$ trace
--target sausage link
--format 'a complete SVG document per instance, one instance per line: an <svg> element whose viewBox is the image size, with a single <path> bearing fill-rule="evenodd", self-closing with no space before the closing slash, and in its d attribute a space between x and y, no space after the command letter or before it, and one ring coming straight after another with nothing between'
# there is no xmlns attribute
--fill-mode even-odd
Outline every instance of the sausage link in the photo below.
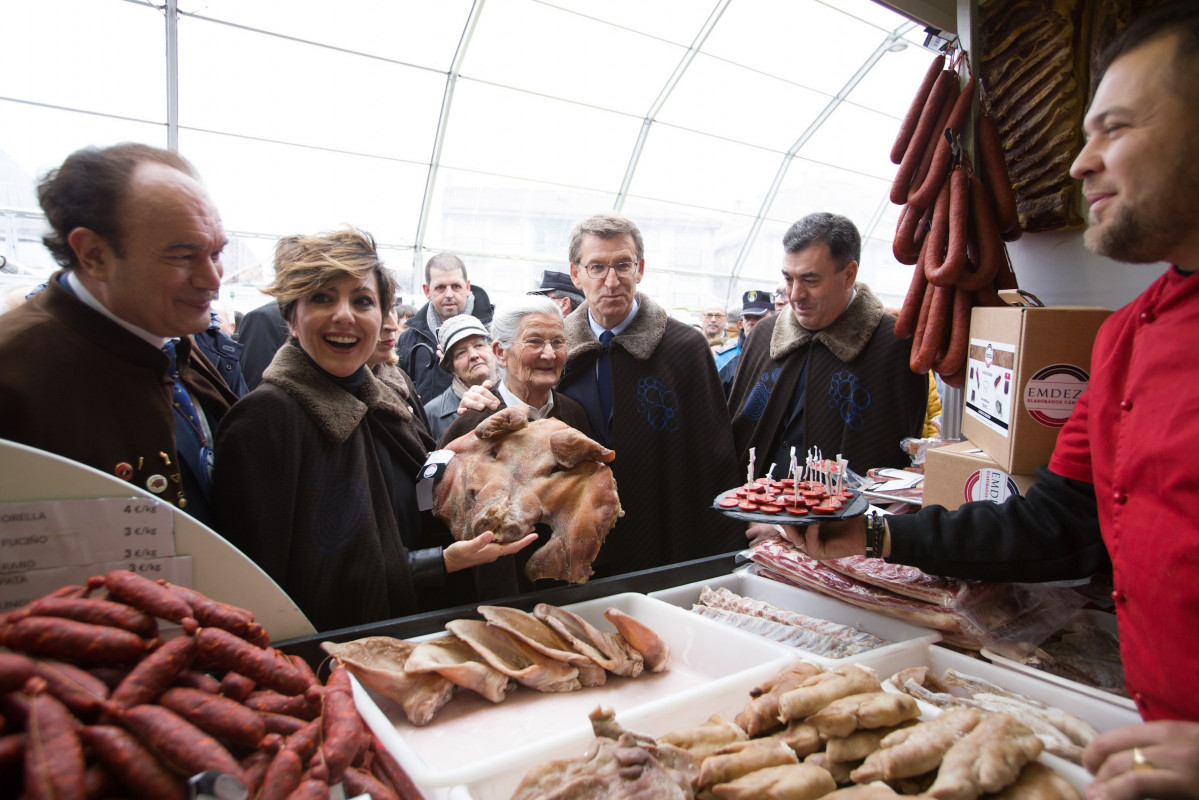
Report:
<svg viewBox="0 0 1199 800"><path fill-rule="evenodd" d="M339 660L331 671L326 683L327 690L337 690L344 691L352 695L352 687L349 670Z"/></svg>
<svg viewBox="0 0 1199 800"><path fill-rule="evenodd" d="M61 617L91 624L117 627L134 633L144 638L154 638L158 632L157 623L151 615L129 605L96 598L46 596L37 599L11 612L7 621L13 622L28 616Z"/></svg>
<svg viewBox="0 0 1199 800"><path fill-rule="evenodd" d="M77 730L77 723L65 705L44 691L45 682L36 677L27 682L26 693L35 692L30 699L26 731L28 738L25 750L24 797L33 800L66 800L73 797L82 800L85 795L84 780L85 764L82 745Z"/></svg>
<svg viewBox="0 0 1199 800"><path fill-rule="evenodd" d="M343 774L342 779L347 790L347 796L354 796L367 795L373 800L398 800L396 793L367 770L355 767L351 767Z"/></svg>
<svg viewBox="0 0 1199 800"><path fill-rule="evenodd" d="M121 712L118 717L121 725L130 731L170 770L186 778L208 769L229 773L241 781L242 773L240 765L223 745L169 709L155 705L139 705Z"/></svg>
<svg viewBox="0 0 1199 800"><path fill-rule="evenodd" d="M978 263L976 272L963 271L956 282L958 288L973 291L994 283L1001 261L1006 260L1005 247L998 231L990 198L978 177L974 175L969 182L971 212L970 217L973 224L975 241L978 252Z"/></svg>
<svg viewBox="0 0 1199 800"><path fill-rule="evenodd" d="M990 194L994 202L997 224L1007 241L1011 241L1019 237L1022 232L1020 225L1015 194L1006 166L999 129L994 118L985 111L979 115L977 130L977 142L981 171Z"/></svg>
<svg viewBox="0 0 1199 800"><path fill-rule="evenodd" d="M229 698L185 687L174 687L165 691L158 700L159 704L171 710L203 731L219 739L251 747L258 747L267 732L265 722L258 713Z"/></svg>
<svg viewBox="0 0 1199 800"><path fill-rule="evenodd" d="M890 158L893 164L900 165L911 140L936 79L944 67L944 55L937 55L929 66L923 79L901 123L890 153Z"/></svg>
<svg viewBox="0 0 1199 800"><path fill-rule="evenodd" d="M926 330L929 311L931 306L934 287L926 286L921 302L920 308L913 334L911 347L909 353L909 367L914 372L919 372L919 354L923 346L924 335ZM927 239L922 252L922 261L925 255L923 251L927 249L928 245Z"/></svg>
<svg viewBox="0 0 1199 800"><path fill-rule="evenodd" d="M234 671L227 671L220 681L220 693L225 696L242 703L254 690L256 685L253 680Z"/></svg>
<svg viewBox="0 0 1199 800"><path fill-rule="evenodd" d="M322 730L322 722L319 717L306 724L295 733L287 737L284 747L294 751L300 758L302 763L308 762L315 753L319 743Z"/></svg>
<svg viewBox="0 0 1199 800"><path fill-rule="evenodd" d="M288 658L304 678L308 684L309 688L315 687L320 688L323 687L315 673L307 662L301 657L297 655L289 655Z"/></svg>
<svg viewBox="0 0 1199 800"><path fill-rule="evenodd" d="M925 264L925 274L929 283L938 286L952 286L957 283L965 268L967 259L967 244L970 209L969 178L963 167L959 166L954 168L948 181L948 208L947 239L945 256L939 265ZM937 199L939 205L944 198L945 189Z"/></svg>
<svg viewBox="0 0 1199 800"><path fill-rule="evenodd" d="M181 622L185 619L194 617L191 606L181 597L155 582L136 573L125 570L112 570L104 576L104 585L110 595L149 614L174 622Z"/></svg>
<svg viewBox="0 0 1199 800"><path fill-rule="evenodd" d="M253 613L246 609L216 601L197 591L164 581L158 583L180 597L189 605L197 622L204 627L219 627L244 639L249 633L251 624L255 621Z"/></svg>
<svg viewBox="0 0 1199 800"><path fill-rule="evenodd" d="M951 200L949 182L944 182L934 204L930 230L922 247L922 257L926 278L936 285L932 278L939 275L942 263L945 259L949 235L949 220Z"/></svg>
<svg viewBox="0 0 1199 800"><path fill-rule="evenodd" d="M951 111L944 126L936 132L937 139L935 151L923 183L913 192L908 195L909 204L919 208L927 207L934 199L951 166L952 160L951 136L946 135L945 130L950 131L954 137L960 134L971 109L974 97L975 79L971 77L955 100Z"/></svg>
<svg viewBox="0 0 1199 800"><path fill-rule="evenodd" d="M974 302L974 293L968 290L959 289L954 290L952 313L952 323L946 327L949 331L947 348L934 362L933 369L941 376L957 374L963 370L966 363L969 345L969 327L971 312Z"/></svg>
<svg viewBox="0 0 1199 800"><path fill-rule="evenodd" d="M69 663L43 659L35 662L35 673L46 681L47 691L63 703L75 714L81 716L88 716L98 711L104 701L109 695L109 689L104 682L92 674Z"/></svg>
<svg viewBox="0 0 1199 800"><path fill-rule="evenodd" d="M283 714L299 718L308 721L318 717L321 709L319 695L311 698L308 693L293 695L284 695L272 690L258 689L251 693L241 701L248 708L262 712Z"/></svg>
<svg viewBox="0 0 1199 800"><path fill-rule="evenodd" d="M28 738L27 734L23 732L16 732L0 736L0 774L8 772L23 764Z"/></svg>
<svg viewBox="0 0 1199 800"><path fill-rule="evenodd" d="M329 784L313 778L309 778L301 782L299 786L288 796L288 800L328 800L329 796Z"/></svg>
<svg viewBox="0 0 1199 800"><path fill-rule="evenodd" d="M951 84L949 91L944 101L941 112L934 125L934 133L928 142L918 167L914 173L905 199L913 197L923 185L930 174L930 170L940 142L944 138L942 132L947 128L952 110L959 96L959 87L955 79ZM931 200L919 204L909 203L918 209L925 209L931 204Z"/></svg>
<svg viewBox="0 0 1199 800"><path fill-rule="evenodd" d="M953 287L930 287L931 301L923 332L919 351L913 353L912 371L924 374L931 369L939 353L946 330L953 297Z"/></svg>
<svg viewBox="0 0 1199 800"><path fill-rule="evenodd" d="M309 686L304 677L286 657L277 651L262 649L220 628L206 627L199 630L196 636L199 654L207 660L251 678L260 686L271 688L285 695L302 694Z"/></svg>
<svg viewBox="0 0 1199 800"><path fill-rule="evenodd" d="M7 626L4 635L4 643L7 647L27 654L66 659L76 662L97 663L118 663L138 661L153 644L128 631L113 627L96 625L58 617L39 617L31 616Z"/></svg>
<svg viewBox="0 0 1199 800"><path fill-rule="evenodd" d="M177 676L191 665L197 652L197 646L194 637L182 635L164 644L144 658L130 671L113 692L109 700L108 709L130 708L152 702L174 683Z"/></svg>
<svg viewBox="0 0 1199 800"><path fill-rule="evenodd" d="M304 727L309 721L289 715L271 712L257 711L264 723L265 728L268 733L274 733L289 736Z"/></svg>
<svg viewBox="0 0 1199 800"><path fill-rule="evenodd" d="M19 653L5 652L0 652L0 693L6 693L16 691L22 687L28 679L34 675L35 665L33 659Z"/></svg>
<svg viewBox="0 0 1199 800"><path fill-rule="evenodd" d="M182 781L161 765L149 751L130 733L118 727L106 725L95 725L82 728L79 736L106 769L135 796L144 800L186 800L187 794Z"/></svg>
<svg viewBox="0 0 1199 800"><path fill-rule="evenodd" d="M184 669L176 677L172 685L196 689L213 695L221 693L221 682L209 674L189 669Z"/></svg>
<svg viewBox="0 0 1199 800"><path fill-rule="evenodd" d="M336 782L358 755L363 742L363 724L350 694L340 690L334 690L326 693L323 699L322 726L323 739L320 753L316 757L328 768L330 782Z"/></svg>
<svg viewBox="0 0 1199 800"><path fill-rule="evenodd" d="M270 751L264 748L260 748L241 760L244 784L249 798L257 798L260 790L263 786L266 772L278 751Z"/></svg>
<svg viewBox="0 0 1199 800"><path fill-rule="evenodd" d="M933 133L949 92L951 83L956 83L957 77L953 70L942 70L935 81L923 109L918 123L902 159L891 189L890 200L898 206L905 202L915 174Z"/></svg>
<svg viewBox="0 0 1199 800"><path fill-rule="evenodd" d="M384 782L392 787L400 800L423 800L423 796L410 777L394 757L381 743L378 739L372 735L374 759L371 765L372 772Z"/></svg>
<svg viewBox="0 0 1199 800"><path fill-rule="evenodd" d="M917 225L913 238L913 242L917 248L922 248L924 243L931 228L931 222L934 208L930 205L923 213Z"/></svg>
<svg viewBox="0 0 1199 800"><path fill-rule="evenodd" d="M924 272L923 264L918 260L913 270L911 282L893 329L894 335L900 339L906 339L912 336L919 318L920 310L926 290L927 282Z"/></svg>
<svg viewBox="0 0 1199 800"><path fill-rule="evenodd" d="M257 800L285 800L299 786L303 772L303 765L298 754L294 751L284 748L277 753L267 768Z"/></svg>
<svg viewBox="0 0 1199 800"><path fill-rule="evenodd" d="M915 264L918 258L920 249L914 242L915 233L921 217L921 212L905 204L901 210L893 243L893 255L899 263L907 265Z"/></svg>

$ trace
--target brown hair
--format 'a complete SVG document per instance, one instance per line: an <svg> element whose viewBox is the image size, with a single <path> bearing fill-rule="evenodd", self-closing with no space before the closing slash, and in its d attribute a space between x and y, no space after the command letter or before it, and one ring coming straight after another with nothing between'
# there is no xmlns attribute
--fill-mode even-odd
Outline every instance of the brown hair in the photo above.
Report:
<svg viewBox="0 0 1199 800"><path fill-rule="evenodd" d="M600 212L577 224L572 231L569 248L569 259L571 264L577 264L581 250L583 237L588 234L597 236L603 239L609 239L628 234L632 236L638 261L644 257L644 245L642 235L635 223L623 216L610 212Z"/></svg>
<svg viewBox="0 0 1199 800"><path fill-rule="evenodd" d="M136 143L125 143L103 148L91 146L80 149L68 156L61 166L46 173L39 182L37 191L40 204L53 232L43 237L43 242L59 265L65 267L78 267L79 263L68 241L69 234L76 228L87 228L101 236L113 249L118 257L123 256L121 216L130 178L137 167L144 162L157 162L177 170L199 181L198 175L190 163L176 152Z"/></svg>
<svg viewBox="0 0 1199 800"><path fill-rule="evenodd" d="M298 300L350 276L360 280L374 272L378 286L378 299L381 310L389 309L394 301L395 283L390 271L385 268L377 253L375 241L370 234L353 228L317 235L292 235L281 238L276 246L274 261L275 279L264 291L276 298L283 317L291 322Z"/></svg>

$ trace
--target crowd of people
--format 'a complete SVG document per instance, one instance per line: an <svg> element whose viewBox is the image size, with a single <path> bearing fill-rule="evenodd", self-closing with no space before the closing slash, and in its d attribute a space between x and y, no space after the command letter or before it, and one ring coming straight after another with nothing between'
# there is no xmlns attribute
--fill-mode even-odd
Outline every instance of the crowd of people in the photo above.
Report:
<svg viewBox="0 0 1199 800"><path fill-rule="evenodd" d="M227 236L196 170L179 154L139 144L79 149L41 180L37 194L51 229L44 242L61 266L41 292L0 318L0 437L58 453L144 488L211 526L263 567L322 631L535 590L519 569L544 530L503 545L489 533L460 543L417 502L416 483L430 453L501 408L523 407L531 420L556 417L616 452L612 466L624 511L593 564L598 578L734 551L763 534L712 510L713 497L753 475L785 474L792 450L841 454L854 472L907 463L899 441L923 434L930 397L928 380L908 369L909 344L892 335L894 318L858 276L862 239L850 219L821 211L796 220L782 239L778 290L748 291L733 315L718 302L705 307L696 326L680 322L640 287L648 266L641 229L619 213L598 213L576 224L565 247L570 272L547 271L530 295L496 309L455 254L435 254L424 267L423 307L396 306L395 284L369 233L352 228L278 240L269 303L243 316L235 342L213 317ZM1088 798L1199 797L1199 704L1188 683L1199 671L1199 597L1189 582L1199 558L1191 509L1194 384L1185 379L1198 299L1193 270L1199 269L1199 11L1177 1L1145 14L1114 42L1085 121L1086 143L1072 167L1091 205L1087 247L1121 261L1172 263L1156 284L1105 323L1096 343L1092 381L1060 435L1054 456L1027 497L896 517L783 529L784 535L817 559L868 553L943 575L1018 581L1057 580L1112 572L1128 686L1147 724L1101 735L1086 753L1097 780ZM1146 428L1168 433L1153 449L1141 446Z"/></svg>

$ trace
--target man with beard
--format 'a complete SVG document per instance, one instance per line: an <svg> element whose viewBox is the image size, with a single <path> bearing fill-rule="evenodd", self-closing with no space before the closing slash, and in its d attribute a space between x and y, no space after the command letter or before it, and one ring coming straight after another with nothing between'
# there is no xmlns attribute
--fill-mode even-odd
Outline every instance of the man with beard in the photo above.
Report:
<svg viewBox="0 0 1199 800"><path fill-rule="evenodd" d="M1144 14L1114 41L1103 58L1102 78L1083 124L1087 142L1071 168L1091 206L1085 244L1098 254L1133 263L1171 262L1169 269L1143 293L1104 322L1094 345L1091 382L1060 434L1051 460L1025 498L1014 497L1002 505L970 502L954 513L932 506L917 514L812 526L802 534L791 527L785 534L815 558L829 559L865 552L936 574L1004 581L1050 581L1111 572L1126 685L1146 723L1100 734L1087 748L1083 762L1096 775L1086 797L1126 800L1149 797L1199 798L1199 640L1194 631L1199 612L1199 523L1192 512L1199 493L1194 463L1199 446L1199 365L1193 346L1199 327L1199 143L1199 5L1192 1L1164 4Z"/></svg>

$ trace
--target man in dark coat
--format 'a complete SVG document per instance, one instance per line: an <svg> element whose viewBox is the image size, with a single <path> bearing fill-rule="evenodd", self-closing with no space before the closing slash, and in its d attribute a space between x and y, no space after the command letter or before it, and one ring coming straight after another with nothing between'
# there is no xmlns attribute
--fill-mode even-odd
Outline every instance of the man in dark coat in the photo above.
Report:
<svg viewBox="0 0 1199 800"><path fill-rule="evenodd" d="M440 395L451 385L452 376L439 367L440 356L437 352L437 331L443 321L464 313L473 315L485 326L491 323L494 308L482 287L472 287L461 259L451 253L441 253L430 258L425 267L425 282L422 288L428 300L408 322L407 329L401 334L396 347L400 367L413 379L422 403L427 403Z"/></svg>
<svg viewBox="0 0 1199 800"><path fill-rule="evenodd" d="M41 180L38 197L53 231L43 240L63 269L51 277L46 289L0 320L0 436L70 458L145 488L210 524L208 457L217 425L236 397L209 362L193 345L189 335L205 331L223 272L219 255L226 242L220 218L190 164L174 153L135 143L104 148L85 147ZM183 415L169 370L170 358L162 347L174 341L178 379L196 413Z"/></svg>
<svg viewBox="0 0 1199 800"><path fill-rule="evenodd" d="M250 391L261 382L263 372L288 337L288 330L276 302L272 300L264 305L251 310L244 315L238 329L238 342L244 345L241 361L242 375Z"/></svg>
<svg viewBox="0 0 1199 800"><path fill-rule="evenodd" d="M636 289L645 271L644 246L639 228L629 220L614 214L598 214L576 226L570 245L571 277L587 299L565 322L569 356L558 389L586 408L594 438L617 452L612 466L625 515L612 529L594 565L598 578L731 551L744 544L743 526L711 509L715 496L738 483L738 476L727 410L710 349L701 332L670 317L666 310Z"/></svg>
<svg viewBox="0 0 1199 800"><path fill-rule="evenodd" d="M906 467L907 456L900 447L901 439L921 436L928 391L927 378L909 369L910 343L892 335L894 321L864 283L856 283L861 238L851 220L836 214L814 213L793 224L784 237L783 271L791 305L756 325L744 344L730 398L738 459L747 459L750 446L756 449L755 474L762 476L774 465L774 477L786 477L793 447L801 464L810 448L818 448L829 459L841 455L853 470L863 474L872 467Z"/></svg>

